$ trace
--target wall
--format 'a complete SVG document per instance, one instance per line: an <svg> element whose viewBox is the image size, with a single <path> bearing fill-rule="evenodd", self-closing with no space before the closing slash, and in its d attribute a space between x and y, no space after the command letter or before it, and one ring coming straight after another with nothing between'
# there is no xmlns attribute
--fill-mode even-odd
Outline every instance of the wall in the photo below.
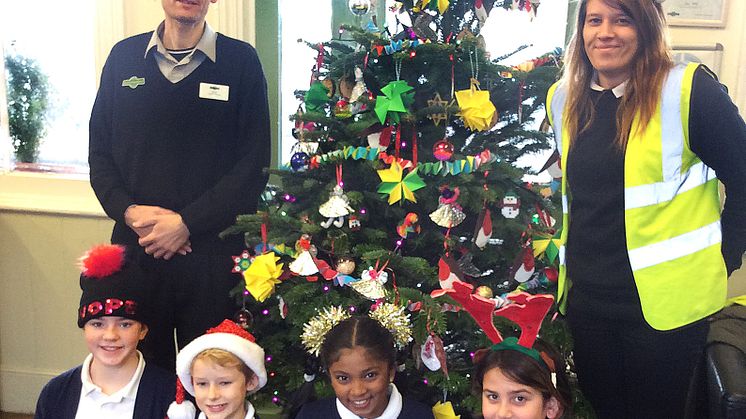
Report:
<svg viewBox="0 0 746 419"><path fill-rule="evenodd" d="M734 101L738 106L742 115L746 115L746 52L746 25L742 25L746 16L746 2L741 0L729 0L727 4L727 18L725 28L671 27L669 33L672 45L713 45L717 43L723 44L723 57L719 79L729 88L729 92Z"/></svg>

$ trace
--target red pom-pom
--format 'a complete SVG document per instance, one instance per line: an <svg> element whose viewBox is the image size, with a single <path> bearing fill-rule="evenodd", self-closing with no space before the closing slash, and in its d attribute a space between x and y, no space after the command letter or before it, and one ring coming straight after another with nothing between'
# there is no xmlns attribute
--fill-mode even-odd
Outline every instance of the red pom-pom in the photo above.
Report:
<svg viewBox="0 0 746 419"><path fill-rule="evenodd" d="M220 333L226 333L233 334L248 340L251 342L255 342L255 337L232 321L227 319L222 322L218 326L208 329L205 334Z"/></svg>
<svg viewBox="0 0 746 419"><path fill-rule="evenodd" d="M91 278L103 278L111 275L121 270L124 263L125 250L124 246L116 245L99 245L92 248L84 254L80 261L81 270L84 275Z"/></svg>

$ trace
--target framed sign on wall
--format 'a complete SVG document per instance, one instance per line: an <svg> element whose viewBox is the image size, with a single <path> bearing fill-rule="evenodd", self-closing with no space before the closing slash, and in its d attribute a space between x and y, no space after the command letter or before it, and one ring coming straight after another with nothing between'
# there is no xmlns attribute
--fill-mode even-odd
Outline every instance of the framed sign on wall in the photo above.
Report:
<svg viewBox="0 0 746 419"><path fill-rule="evenodd" d="M667 22L671 26L713 27L724 27L726 18L727 0L667 0L662 3Z"/></svg>

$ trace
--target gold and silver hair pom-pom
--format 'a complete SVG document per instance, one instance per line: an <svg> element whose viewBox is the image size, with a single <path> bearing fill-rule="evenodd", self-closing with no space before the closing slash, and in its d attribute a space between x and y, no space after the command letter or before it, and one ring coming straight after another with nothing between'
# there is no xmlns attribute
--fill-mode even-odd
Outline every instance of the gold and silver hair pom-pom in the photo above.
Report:
<svg viewBox="0 0 746 419"><path fill-rule="evenodd" d="M317 315L304 324L301 340L307 351L313 355L318 356L327 333L337 324L351 316L347 311L338 306L326 307ZM374 311L368 315L377 321L385 328L391 332L394 338L395 345L399 348L403 348L412 340L411 327L409 319L409 314L404 312L405 308L389 303L383 303Z"/></svg>
<svg viewBox="0 0 746 419"><path fill-rule="evenodd" d="M410 315L405 312L405 308L391 303L385 303L380 305L377 309L369 314L370 317L376 320L393 334L395 345L400 349L406 346L412 339L411 325L409 319Z"/></svg>
<svg viewBox="0 0 746 419"><path fill-rule="evenodd" d="M340 322L350 317L350 314L339 306L326 307L317 315L304 324L303 331L301 338L302 343L310 354L318 356L326 334L333 327Z"/></svg>

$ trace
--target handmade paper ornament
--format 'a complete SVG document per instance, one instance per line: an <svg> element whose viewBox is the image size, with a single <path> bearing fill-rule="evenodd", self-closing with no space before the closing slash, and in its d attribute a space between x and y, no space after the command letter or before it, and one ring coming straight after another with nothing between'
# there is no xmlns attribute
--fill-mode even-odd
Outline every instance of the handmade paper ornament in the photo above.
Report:
<svg viewBox="0 0 746 419"><path fill-rule="evenodd" d="M475 245L480 249L484 249L492 236L493 230L491 215L490 210L485 206L480 212L476 224L473 240Z"/></svg>
<svg viewBox="0 0 746 419"><path fill-rule="evenodd" d="M436 371L440 369L441 365L436 353L435 343L433 339L434 335L429 335L423 345L421 346L420 355L422 362L426 367L432 371Z"/></svg>
<svg viewBox="0 0 746 419"><path fill-rule="evenodd" d="M304 251L308 251L311 255L315 257L317 253L317 248L312 244L311 239L311 235L304 233L300 237L296 242L294 247L295 249L296 255L298 255Z"/></svg>
<svg viewBox="0 0 746 419"><path fill-rule="evenodd" d="M321 81L314 81L309 88L304 97L304 101L307 111L312 112L321 112L323 108L329 101L329 97L328 95L330 91Z"/></svg>
<svg viewBox="0 0 746 419"><path fill-rule="evenodd" d="M251 263L251 259L250 254L248 250L244 250L240 255L236 256L232 256L232 260L234 261L234 266L232 269L232 273L241 273L247 270Z"/></svg>
<svg viewBox="0 0 746 419"><path fill-rule="evenodd" d="M454 282L464 279L463 273L457 261L448 255L440 257L438 264L438 276L439 284L442 289L447 289L452 288Z"/></svg>
<svg viewBox="0 0 746 419"><path fill-rule="evenodd" d="M307 251L303 251L298 254L295 260L288 265L290 271L297 275L302 276L310 276L319 273L319 270L314 260L314 257Z"/></svg>
<svg viewBox="0 0 746 419"><path fill-rule="evenodd" d="M438 106L446 108L448 104L448 102L442 99L439 92L437 92L434 97L434 98L427 101L429 107ZM438 127L440 122L448 119L447 113L445 112L435 113L429 114L428 116L433 122Z"/></svg>
<svg viewBox="0 0 746 419"><path fill-rule="evenodd" d="M356 66L354 71L355 77L355 84L350 94L349 98L350 102L357 102L359 98L364 96L367 90L364 80L363 76L363 72L360 68Z"/></svg>
<svg viewBox="0 0 746 419"><path fill-rule="evenodd" d="M417 201L413 192L426 186L425 182L419 176L417 172L417 168L412 169L407 175L403 177L403 169L399 162L394 160L388 169L376 170L382 182L379 186L377 192L383 194L389 194L388 201L389 205L399 202L403 198L416 203Z"/></svg>
<svg viewBox="0 0 746 419"><path fill-rule="evenodd" d="M274 292L275 286L281 282L279 279L282 273L283 263L277 264L280 258L273 253L267 253L262 255L256 256L247 270L243 272L246 288L257 301L262 302Z"/></svg>
<svg viewBox="0 0 746 419"><path fill-rule="evenodd" d="M512 192L507 192L500 204L501 210L502 215L506 218L513 219L519 215L520 211L520 200L517 195Z"/></svg>
<svg viewBox="0 0 746 419"><path fill-rule="evenodd" d="M356 16L362 16L366 14L370 11L371 5L371 0L348 0L348 7L351 13Z"/></svg>
<svg viewBox="0 0 746 419"><path fill-rule="evenodd" d="M373 301L386 297L384 285L387 281L389 274L382 269L380 271L373 267L369 267L368 269L363 271L359 280L347 284L366 298Z"/></svg>
<svg viewBox="0 0 746 419"><path fill-rule="evenodd" d="M396 80L389 83L381 89L382 94L376 97L376 101L374 110L381 124L385 123L387 117L394 123L400 123L400 114L408 112L407 108L413 101L414 93L412 87L408 85L406 81L400 80Z"/></svg>
<svg viewBox="0 0 746 419"><path fill-rule="evenodd" d="M451 159L454 153L454 145L446 139L442 139L433 144L433 154L436 159L440 161L447 161Z"/></svg>
<svg viewBox="0 0 746 419"><path fill-rule="evenodd" d="M336 270L342 274L349 275L353 273L355 269L356 265L355 261L351 258L346 256L342 256L337 259Z"/></svg>
<svg viewBox="0 0 746 419"><path fill-rule="evenodd" d="M441 227L451 228L456 226L463 222L466 216L462 210L461 206L456 202L459 195L459 188L457 187L452 190L450 188L444 187L441 191L441 196L439 199L439 206L435 211L429 214L431 220Z"/></svg>
<svg viewBox="0 0 746 419"><path fill-rule="evenodd" d="M291 156L290 163L292 170L296 172L301 171L307 168L310 158L308 154L304 152L296 152Z"/></svg>
<svg viewBox="0 0 746 419"><path fill-rule="evenodd" d="M418 216L416 213L410 212L405 217L403 221L397 226L396 230L398 235L403 238L406 239L410 233L414 233L419 234L421 230L418 221Z"/></svg>
<svg viewBox="0 0 746 419"><path fill-rule="evenodd" d="M490 100L490 96L488 91L478 90L479 82L472 77L470 89L457 91L456 90L455 94L460 110L458 114L462 119L466 127L474 131L483 131L488 130L491 126L496 109Z"/></svg>
<svg viewBox="0 0 746 419"><path fill-rule="evenodd" d="M287 304L283 298L282 296L278 296L278 309L280 316L282 319L286 319L287 316L289 312L289 309Z"/></svg>
<svg viewBox="0 0 746 419"><path fill-rule="evenodd" d="M532 241L533 253L534 257L541 257L543 254L549 262L553 264L559 254L559 250L561 246L561 241L560 239L561 231L557 231L553 234L549 233L539 233L535 234Z"/></svg>
<svg viewBox="0 0 746 419"><path fill-rule="evenodd" d="M511 277L520 283L524 283L530 279L534 273L535 269L535 261L532 250L527 247L521 250L515 261L511 270Z"/></svg>
<svg viewBox="0 0 746 419"><path fill-rule="evenodd" d="M322 216L327 217L327 220L320 223L323 228L328 228L333 224L338 228L343 226L344 221L344 217L354 212L354 209L349 204L349 198L344 193L342 187L338 184L336 184L333 189L327 202L323 203L319 208L319 212Z"/></svg>
<svg viewBox="0 0 746 419"><path fill-rule="evenodd" d="M385 149L390 146L393 127L388 125L378 132L369 134L367 137L368 144L370 148L380 148Z"/></svg>
<svg viewBox="0 0 746 419"><path fill-rule="evenodd" d="M433 10L437 10L439 14L443 14L448 10L449 4L449 0L418 0L419 7L422 11L423 9L428 8Z"/></svg>
<svg viewBox="0 0 746 419"><path fill-rule="evenodd" d="M432 411L435 419L460 419L462 415L456 415L453 407L450 401L442 403L439 401L433 406Z"/></svg>
<svg viewBox="0 0 746 419"><path fill-rule="evenodd" d="M361 223L359 219L354 215L350 215L349 219L348 220L348 227L349 227L351 231L359 231L361 228Z"/></svg>
<svg viewBox="0 0 746 419"><path fill-rule="evenodd" d="M473 277L477 277L482 275L482 273L476 266L473 262L473 254L467 251L462 254L462 255L457 262L462 272L465 276Z"/></svg>

